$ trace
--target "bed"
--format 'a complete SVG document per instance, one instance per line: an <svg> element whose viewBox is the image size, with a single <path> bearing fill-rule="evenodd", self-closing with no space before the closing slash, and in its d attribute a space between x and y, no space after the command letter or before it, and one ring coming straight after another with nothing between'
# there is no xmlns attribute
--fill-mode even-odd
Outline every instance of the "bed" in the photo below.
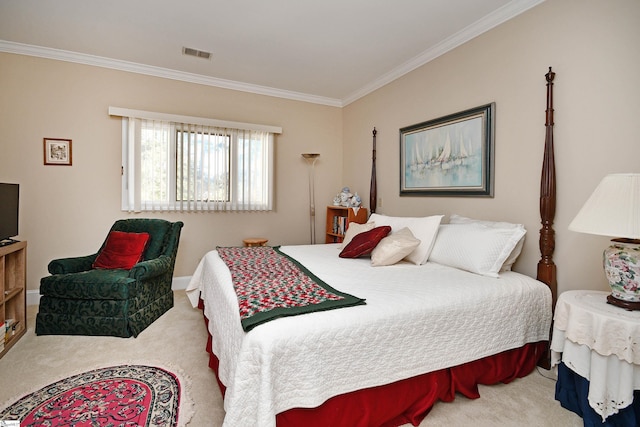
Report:
<svg viewBox="0 0 640 427"><path fill-rule="evenodd" d="M193 305L202 307L209 335L210 366L215 372L224 398L225 426L396 426L408 423L418 425L437 401L452 401L457 392L471 398L479 397L477 385L507 382L530 373L537 364L548 367L548 345L555 294L555 266L553 262L553 216L555 208L555 173L553 161L552 73L550 68L547 77L547 129L540 198L541 223L540 240L541 255L537 280L509 270L518 255L524 233L518 225L453 216L444 224L441 216L405 218L373 214L367 230L352 230L342 244L285 246L274 248L248 248L296 265L318 282L360 301L347 306L272 319L247 327L241 319L235 285L236 267L228 262L240 252L227 253L222 247L207 253L201 260L186 291ZM364 241L363 235L388 227L367 257L343 257L339 255ZM410 242L406 229L417 242L408 256L396 261L398 252L387 252L388 242ZM420 251L420 260L410 258ZM460 246L468 249L460 255Z"/></svg>

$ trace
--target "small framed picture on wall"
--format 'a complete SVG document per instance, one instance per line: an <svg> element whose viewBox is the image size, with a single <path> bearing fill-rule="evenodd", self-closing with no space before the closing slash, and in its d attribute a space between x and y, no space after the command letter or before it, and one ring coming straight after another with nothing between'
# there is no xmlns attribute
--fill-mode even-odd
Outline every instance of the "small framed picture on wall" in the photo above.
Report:
<svg viewBox="0 0 640 427"><path fill-rule="evenodd" d="M72 166L72 139L44 138L44 165L59 165Z"/></svg>

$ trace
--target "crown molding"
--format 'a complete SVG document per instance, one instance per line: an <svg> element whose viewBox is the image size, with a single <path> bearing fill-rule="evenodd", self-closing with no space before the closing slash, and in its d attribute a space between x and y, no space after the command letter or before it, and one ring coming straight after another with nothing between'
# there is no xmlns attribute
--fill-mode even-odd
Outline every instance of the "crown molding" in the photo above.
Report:
<svg viewBox="0 0 640 427"><path fill-rule="evenodd" d="M292 100L336 107L343 107L363 97L482 34L545 1L546 0L514 0L422 53L342 99L331 98L223 79L120 60L56 49L0 40L0 52L4 52L38 57L82 64L147 75L215 87Z"/></svg>
<svg viewBox="0 0 640 427"><path fill-rule="evenodd" d="M353 93L342 100L342 105L345 106L390 83L446 53L505 22L522 13L545 1L546 0L514 0L478 21L460 31L427 50Z"/></svg>
<svg viewBox="0 0 640 427"><path fill-rule="evenodd" d="M284 90L223 79L136 63L69 51L0 40L0 52L24 55L75 63L164 78L203 85L293 100L337 107L342 107L342 100Z"/></svg>

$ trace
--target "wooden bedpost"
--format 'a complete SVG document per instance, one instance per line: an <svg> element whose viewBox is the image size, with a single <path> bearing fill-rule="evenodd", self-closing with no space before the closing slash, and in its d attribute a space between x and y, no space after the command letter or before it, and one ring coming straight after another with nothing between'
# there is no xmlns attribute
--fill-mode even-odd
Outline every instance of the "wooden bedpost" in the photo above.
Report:
<svg viewBox="0 0 640 427"><path fill-rule="evenodd" d="M552 311L555 306L557 294L556 266L553 260L553 254L555 247L555 232L553 227L556 205L556 181L553 136L554 117L553 102L553 82L555 75L549 66L549 72L545 75L547 83L547 100L545 125L546 129L544 153L541 178L540 199L540 214L542 227L540 231L540 238L539 242L541 257L537 269L537 279L547 284L552 292ZM538 364L546 369L550 369L550 354L548 350L546 354Z"/></svg>
<svg viewBox="0 0 640 427"><path fill-rule="evenodd" d="M377 132L374 126L373 133L373 139L372 162L371 178L370 189L370 198L369 202L370 206L370 213L372 214L376 212L377 194L376 171L376 136Z"/></svg>
<svg viewBox="0 0 640 427"><path fill-rule="evenodd" d="M553 130L554 123L553 112L553 82L555 75L549 66L549 71L546 75L547 87L546 131L545 140L544 155L541 178L540 199L540 214L542 227L540 231L540 244L541 258L538 264L537 278L551 288L554 305L557 297L556 266L553 260L553 254L555 247L555 232L553 227L556 205L556 179L554 153Z"/></svg>

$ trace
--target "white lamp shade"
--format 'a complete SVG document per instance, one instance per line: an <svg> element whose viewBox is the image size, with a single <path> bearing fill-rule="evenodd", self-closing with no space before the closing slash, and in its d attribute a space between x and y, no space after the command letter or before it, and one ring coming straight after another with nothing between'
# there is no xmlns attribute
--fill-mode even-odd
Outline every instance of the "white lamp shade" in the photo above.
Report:
<svg viewBox="0 0 640 427"><path fill-rule="evenodd" d="M584 233L608 236L617 238L640 239L640 174L614 174L606 176L600 183L569 226L570 230Z"/></svg>

